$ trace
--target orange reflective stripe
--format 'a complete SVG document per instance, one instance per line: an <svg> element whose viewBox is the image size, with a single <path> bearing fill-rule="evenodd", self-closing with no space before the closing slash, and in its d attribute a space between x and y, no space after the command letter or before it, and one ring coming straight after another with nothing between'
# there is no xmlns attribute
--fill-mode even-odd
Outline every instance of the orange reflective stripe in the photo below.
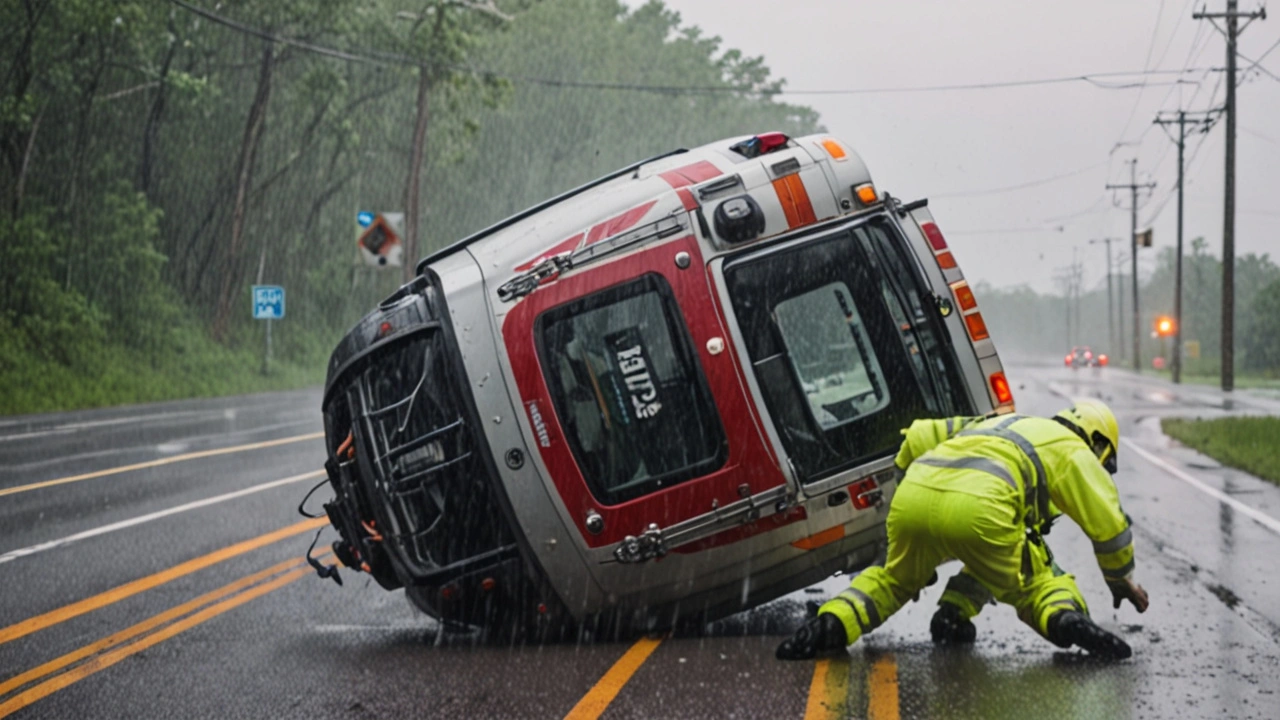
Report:
<svg viewBox="0 0 1280 720"><path fill-rule="evenodd" d="M810 536L791 543L794 547L805 550L812 550L829 544L843 538L845 534L845 530L843 525L838 525Z"/></svg>
<svg viewBox="0 0 1280 720"><path fill-rule="evenodd" d="M804 185L798 173L794 173L774 180L772 184L784 211L789 227L793 228L815 222L816 216Z"/></svg>

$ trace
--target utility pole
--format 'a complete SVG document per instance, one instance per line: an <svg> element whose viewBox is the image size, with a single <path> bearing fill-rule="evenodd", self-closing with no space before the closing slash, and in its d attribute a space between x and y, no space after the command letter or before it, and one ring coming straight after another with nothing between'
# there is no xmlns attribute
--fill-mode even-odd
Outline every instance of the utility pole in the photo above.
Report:
<svg viewBox="0 0 1280 720"><path fill-rule="evenodd" d="M1249 21L1266 18L1265 7L1253 12L1238 12L1238 0L1227 0L1225 13L1195 12L1192 19L1209 19L1226 38L1227 67L1226 88L1226 133L1224 195L1223 266L1222 296L1221 385L1224 391L1232 391L1234 384L1234 230L1235 208L1235 151L1236 129L1235 103L1236 99L1237 37L1244 28L1238 26L1238 20L1242 17ZM1225 29L1221 28L1213 21L1219 17L1225 20Z"/></svg>
<svg viewBox="0 0 1280 720"><path fill-rule="evenodd" d="M1153 122L1161 126L1177 124L1178 134L1176 141L1178 154L1176 262L1174 310L1174 328L1172 366L1172 379L1175 384L1180 383L1182 364L1182 294L1184 195L1184 156L1187 119L1188 112L1180 110L1176 115L1176 120L1158 115ZM1199 132L1208 132L1214 121L1209 116L1217 111L1210 110L1191 114L1205 117L1191 120L1192 125L1200 127Z"/></svg>
<svg viewBox="0 0 1280 720"><path fill-rule="evenodd" d="M1089 244L1105 243L1106 250L1107 294L1108 342L1110 352L1116 352L1119 344L1115 332L1115 320L1113 302L1112 281L1112 256L1110 246L1111 242L1117 240L1114 238L1090 239Z"/></svg>
<svg viewBox="0 0 1280 720"><path fill-rule="evenodd" d="M1137 250L1137 193L1139 189L1152 189L1157 185L1153 182L1140 184L1136 182L1136 169L1137 159L1133 158L1129 163L1131 171L1131 182L1127 184L1107 184L1106 189L1129 189L1131 193L1131 241L1133 320L1133 368L1135 372L1141 372L1140 346L1139 288Z"/></svg>

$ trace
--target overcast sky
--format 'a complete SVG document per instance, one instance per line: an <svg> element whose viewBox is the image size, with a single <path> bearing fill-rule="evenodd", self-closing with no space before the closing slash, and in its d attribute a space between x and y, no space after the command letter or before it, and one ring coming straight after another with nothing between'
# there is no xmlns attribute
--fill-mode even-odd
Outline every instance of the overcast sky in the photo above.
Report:
<svg viewBox="0 0 1280 720"><path fill-rule="evenodd" d="M1024 283L1052 292L1054 272L1071 262L1075 248L1086 262L1086 287L1105 282L1105 252L1089 238L1129 236L1128 193L1119 209L1105 184L1130 182L1128 161L1136 156L1139 182L1156 181L1154 195L1139 200L1139 228L1154 227L1156 247L1173 246L1176 235L1176 148L1152 120L1158 111L1199 110L1223 104L1225 53L1225 39L1206 22L1190 18L1207 0L1082 0L1050 3L1021 0L899 0L874 3L845 0L665 0L684 20L749 55L764 55L768 66L794 91L910 87L1001 82L1150 69L1203 68L1180 77L1194 84L1170 85L1176 74L1099 78L1100 83L1148 83L1144 89L1102 89L1080 82L995 89L897 93L787 95L784 99L818 109L828 130L852 144L867 162L878 187L906 200L925 197L968 276L1002 286ZM1255 71L1238 78L1236 251L1280 255L1280 201L1280 80ZM1189 136L1185 239L1204 235L1215 255L1221 254L1225 122L1217 124L1207 136ZM1280 41L1280 16L1252 23L1240 37L1239 52L1255 60ZM1262 61L1262 67L1280 77L1279 47ZM995 193L981 192L1066 176L1021 190ZM1156 250L1143 250L1139 262L1151 268ZM1224 10L1225 0L1208 0L1210 12ZM1255 9L1261 0L1241 0L1241 10Z"/></svg>

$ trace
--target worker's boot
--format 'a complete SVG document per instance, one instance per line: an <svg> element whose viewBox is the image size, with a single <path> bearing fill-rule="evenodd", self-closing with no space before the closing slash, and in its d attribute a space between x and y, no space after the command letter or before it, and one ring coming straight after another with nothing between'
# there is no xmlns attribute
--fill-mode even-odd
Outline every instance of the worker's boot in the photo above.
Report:
<svg viewBox="0 0 1280 720"><path fill-rule="evenodd" d="M974 642L976 635L976 628L972 621L963 616L959 608L952 604L944 602L940 604L931 621L930 631L933 642L939 644L966 644Z"/></svg>
<svg viewBox="0 0 1280 720"><path fill-rule="evenodd" d="M776 657L781 660L805 660L814 658L820 654L828 654L838 650L843 650L848 646L846 630L837 616L829 612L819 614L805 623L793 636L779 645L776 651Z"/></svg>
<svg viewBox="0 0 1280 720"><path fill-rule="evenodd" d="M1129 658L1132 654L1130 646L1119 637L1098 626L1086 615L1077 611L1066 610L1057 613L1048 620L1048 639L1061 647L1079 646L1093 655L1103 659L1116 660Z"/></svg>

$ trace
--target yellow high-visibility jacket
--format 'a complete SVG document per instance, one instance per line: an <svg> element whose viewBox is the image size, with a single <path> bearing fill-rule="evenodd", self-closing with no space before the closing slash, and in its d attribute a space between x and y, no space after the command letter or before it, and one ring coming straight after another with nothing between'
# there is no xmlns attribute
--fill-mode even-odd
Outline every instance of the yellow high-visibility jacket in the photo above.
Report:
<svg viewBox="0 0 1280 720"><path fill-rule="evenodd" d="M1018 500L1017 517L1024 518L1027 527L1037 531L1061 511L1077 523L1093 543L1098 563L1106 580L1118 580L1130 577L1134 568L1133 542L1128 519L1121 509L1116 485L1086 443L1070 430L1050 418L1004 415L992 418L966 417L915 421L907 430L895 463L902 471L917 463L928 467L917 467L904 479L944 490L961 488L970 470L997 476L1015 489Z"/></svg>

